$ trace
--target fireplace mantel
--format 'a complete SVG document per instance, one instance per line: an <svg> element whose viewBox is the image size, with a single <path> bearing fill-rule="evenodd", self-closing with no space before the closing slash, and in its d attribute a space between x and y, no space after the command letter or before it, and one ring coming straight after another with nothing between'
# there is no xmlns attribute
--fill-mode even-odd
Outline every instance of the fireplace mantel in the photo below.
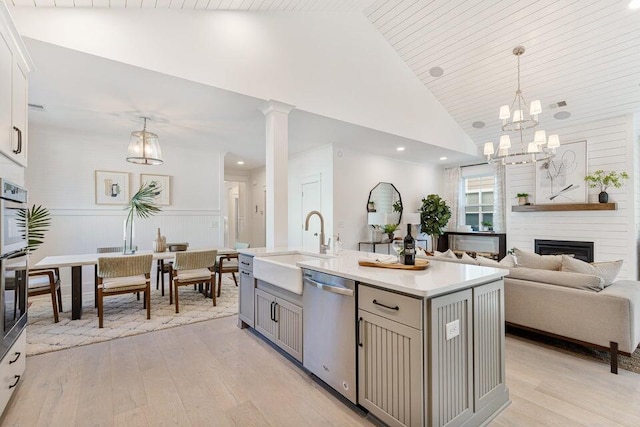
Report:
<svg viewBox="0 0 640 427"><path fill-rule="evenodd" d="M617 203L571 203L569 204L546 204L534 205L512 206L512 212L529 212L552 211L575 211L598 210L617 210Z"/></svg>

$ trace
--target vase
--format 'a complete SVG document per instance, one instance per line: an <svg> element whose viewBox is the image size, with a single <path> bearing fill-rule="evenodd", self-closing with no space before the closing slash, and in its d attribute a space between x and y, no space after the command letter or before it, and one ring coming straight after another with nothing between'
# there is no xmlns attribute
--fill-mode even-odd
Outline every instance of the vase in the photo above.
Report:
<svg viewBox="0 0 640 427"><path fill-rule="evenodd" d="M599 203L608 203L608 193L604 191L600 192L598 197L599 201Z"/></svg>
<svg viewBox="0 0 640 427"><path fill-rule="evenodd" d="M135 247L133 243L134 233L134 221L133 217L127 217L124 221L124 237L123 254L135 254Z"/></svg>
<svg viewBox="0 0 640 427"><path fill-rule="evenodd" d="M160 228L157 228L157 234L156 238L153 242L153 251L156 252L164 252L166 249L165 241L161 235Z"/></svg>

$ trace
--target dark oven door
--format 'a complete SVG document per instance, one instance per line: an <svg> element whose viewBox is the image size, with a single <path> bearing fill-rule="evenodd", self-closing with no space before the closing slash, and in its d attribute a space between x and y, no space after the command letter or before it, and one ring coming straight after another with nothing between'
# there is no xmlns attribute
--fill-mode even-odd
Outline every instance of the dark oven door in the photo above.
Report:
<svg viewBox="0 0 640 427"><path fill-rule="evenodd" d="M0 343L0 354L3 355L8 351L26 325L27 299L27 272L28 258L25 252L17 252L0 258L0 306L2 325L2 339Z"/></svg>

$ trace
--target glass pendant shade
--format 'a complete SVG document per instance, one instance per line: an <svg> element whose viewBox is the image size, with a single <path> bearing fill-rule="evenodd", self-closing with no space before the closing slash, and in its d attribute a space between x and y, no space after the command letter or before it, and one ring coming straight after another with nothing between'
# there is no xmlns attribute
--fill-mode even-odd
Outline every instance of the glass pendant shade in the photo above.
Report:
<svg viewBox="0 0 640 427"><path fill-rule="evenodd" d="M535 132L534 137L534 142L538 144L546 144L547 140L546 139L546 132L543 130L539 130Z"/></svg>
<svg viewBox="0 0 640 427"><path fill-rule="evenodd" d="M484 144L484 149L483 154L489 156L493 154L494 154L494 146L493 142L488 142Z"/></svg>
<svg viewBox="0 0 640 427"><path fill-rule="evenodd" d="M504 105L500 107L499 119L501 119L505 120L510 118L510 110L508 105Z"/></svg>
<svg viewBox="0 0 640 427"><path fill-rule="evenodd" d="M148 165L159 165L163 164L162 154L159 142L158 135L154 133L146 131L146 118L144 118L145 122L144 129L141 131L135 131L131 133L130 142L128 148L127 161L132 163Z"/></svg>

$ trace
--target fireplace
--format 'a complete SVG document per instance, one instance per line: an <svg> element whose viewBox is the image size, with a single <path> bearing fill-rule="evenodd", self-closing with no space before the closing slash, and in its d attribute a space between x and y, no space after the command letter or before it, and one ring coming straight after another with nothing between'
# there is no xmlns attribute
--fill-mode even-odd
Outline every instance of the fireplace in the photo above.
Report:
<svg viewBox="0 0 640 427"><path fill-rule="evenodd" d="M542 255L569 254L574 254L575 258L588 262L594 262L594 242L573 241L551 240L545 240L535 239L535 253Z"/></svg>

